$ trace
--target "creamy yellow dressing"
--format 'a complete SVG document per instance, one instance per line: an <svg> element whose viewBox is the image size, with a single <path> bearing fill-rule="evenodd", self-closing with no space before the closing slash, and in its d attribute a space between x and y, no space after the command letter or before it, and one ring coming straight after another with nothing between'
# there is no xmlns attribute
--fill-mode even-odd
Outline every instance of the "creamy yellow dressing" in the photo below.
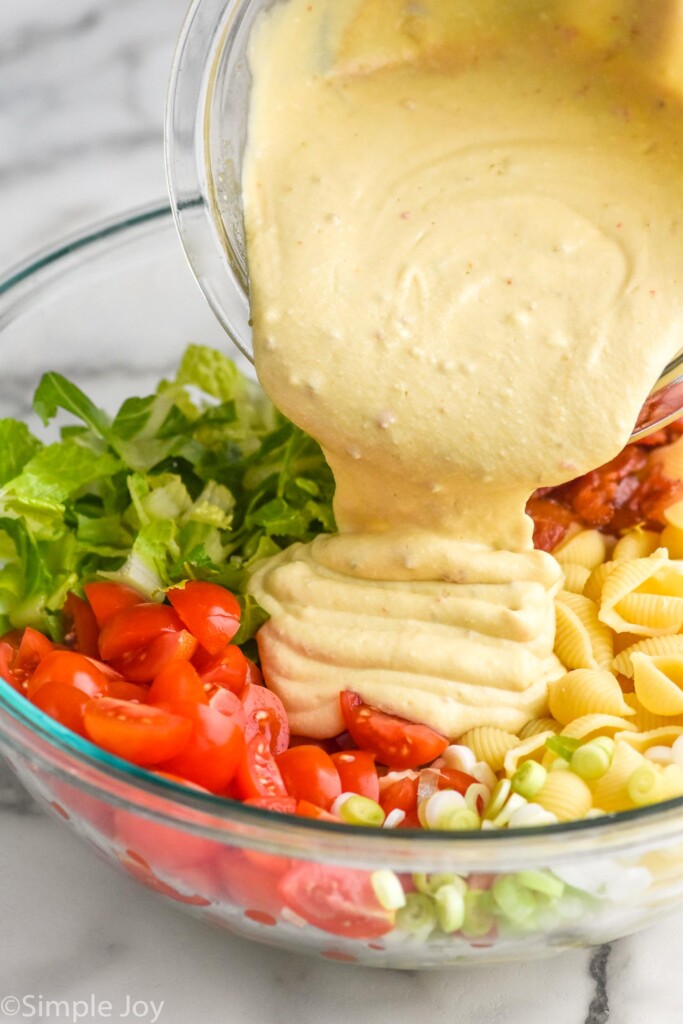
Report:
<svg viewBox="0 0 683 1024"><path fill-rule="evenodd" d="M533 549L525 502L535 487L563 482L610 459L623 446L654 380L683 340L683 118L673 86L652 54L657 44L615 18L615 4L600 0L588 25L576 16L576 0L540 3L536 0L285 0L260 20L251 47L253 85L243 183L256 366L265 390L289 417L319 440L336 478L335 512L340 534L293 547L256 570L249 589L271 617L258 636L267 683L283 698L294 731L321 738L341 731L338 692L351 688L384 710L425 722L453 737L486 722L514 731L545 709L548 682L563 672L553 652L553 598L563 578L556 560Z"/></svg>

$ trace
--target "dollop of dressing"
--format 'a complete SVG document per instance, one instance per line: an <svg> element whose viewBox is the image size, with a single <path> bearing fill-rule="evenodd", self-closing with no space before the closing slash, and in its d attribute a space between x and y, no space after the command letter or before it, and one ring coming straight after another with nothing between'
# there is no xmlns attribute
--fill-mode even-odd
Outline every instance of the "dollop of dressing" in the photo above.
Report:
<svg viewBox="0 0 683 1024"><path fill-rule="evenodd" d="M639 48L615 37L614 18L601 25L572 23L573 1L511 4L496 0L285 0L262 17L253 35L250 58L253 82L243 187L256 365L264 389L290 418L319 440L335 476L338 534L291 548L257 568L249 589L271 617L258 636L267 682L284 701L294 732L325 738L343 729L337 694L349 688L386 711L424 722L455 738L474 725L493 724L514 731L545 709L548 682L564 671L554 655L554 596L563 583L560 567L550 555L534 550L525 504L533 489L569 480L613 457L625 444L652 383L683 342L683 119L678 96Z"/></svg>

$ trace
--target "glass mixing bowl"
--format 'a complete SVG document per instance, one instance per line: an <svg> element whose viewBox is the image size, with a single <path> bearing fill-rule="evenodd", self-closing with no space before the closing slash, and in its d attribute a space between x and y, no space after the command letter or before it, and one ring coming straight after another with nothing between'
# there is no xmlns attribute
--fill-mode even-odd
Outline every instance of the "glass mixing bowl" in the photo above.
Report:
<svg viewBox="0 0 683 1024"><path fill-rule="evenodd" d="M254 939L331 958L371 965L410 968L546 956L569 947L608 941L644 926L683 898L683 799L633 812L536 830L449 834L365 829L281 816L184 788L113 757L54 722L0 679L0 751L35 799L113 864L198 916ZM52 369L65 373L111 412L131 393L144 394L172 370L188 341L224 347L226 338L188 272L168 207L158 206L107 224L24 263L0 282L0 390L4 416L21 416L36 426L29 402L42 372ZM395 919L372 911L371 879L378 870L395 872L391 880L406 892L429 887L431 873L459 875L468 912L465 927L449 934L434 921L432 898L408 898L412 908Z"/></svg>
<svg viewBox="0 0 683 1024"><path fill-rule="evenodd" d="M246 137L250 80L248 49L250 33L257 17L280 0L193 0L176 49L169 88L166 123L166 166L170 195L181 239L194 273L208 301L233 342L251 359L252 351L248 295L248 275L240 182ZM643 408L631 435L634 441L677 418L683 410L683 349L665 368ZM628 17L645 18L640 9L647 10L649 0L630 2Z"/></svg>

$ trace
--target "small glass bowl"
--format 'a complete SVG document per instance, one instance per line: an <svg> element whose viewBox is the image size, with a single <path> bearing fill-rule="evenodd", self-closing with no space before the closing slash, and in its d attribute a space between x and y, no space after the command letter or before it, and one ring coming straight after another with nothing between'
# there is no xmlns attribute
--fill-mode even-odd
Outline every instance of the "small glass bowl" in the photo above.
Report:
<svg viewBox="0 0 683 1024"><path fill-rule="evenodd" d="M633 812L536 830L446 833L366 829L286 817L187 789L113 757L56 723L0 679L0 750L19 778L43 807L69 826L106 859L167 899L249 938L334 959L377 966L411 968L547 956L567 948L607 941L641 928L683 898L683 799ZM29 405L41 372L54 369L67 375L112 412L126 396L149 393L160 377L171 373L188 341L223 347L226 338L188 272L176 235L170 208L161 205L106 224L16 268L0 282L0 388L6 416L20 416L37 426ZM377 870L394 871L405 893L425 884L424 875L455 874L467 884L468 925L451 933L430 918L431 898L420 909L423 919L402 915L394 927L367 914L372 875Z"/></svg>
<svg viewBox="0 0 683 1024"><path fill-rule="evenodd" d="M195 0L189 11L175 53L168 95L165 138L167 178L172 205L182 243L193 271L216 316L239 349L252 360L252 342L249 315L247 260L240 185L247 127L250 75L248 60L249 37L256 18L282 0ZM665 368L642 409L632 433L632 440L637 440L679 417L683 411L683 349Z"/></svg>

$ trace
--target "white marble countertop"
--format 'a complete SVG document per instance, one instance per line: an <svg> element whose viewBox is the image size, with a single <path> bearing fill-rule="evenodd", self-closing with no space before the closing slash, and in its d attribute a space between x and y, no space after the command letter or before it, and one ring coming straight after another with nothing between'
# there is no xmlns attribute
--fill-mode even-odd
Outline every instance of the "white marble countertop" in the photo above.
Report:
<svg viewBox="0 0 683 1024"><path fill-rule="evenodd" d="M3 939L0 960L0 1021L58 1019L39 1007L42 1000L109 1000L112 1019L134 1019L130 1004L138 1000L139 1019L170 1024L274 1024L363 1021L372 1024L409 1024L424 1018L438 1024L650 1024L678 1024L683 1018L683 990L680 979L681 913L641 935L606 946L532 964L431 972L383 972L316 961L240 941L185 917L100 863L60 826L46 819L0 768L0 912ZM184 16L185 0L1 0L0 21L0 263L2 267L88 222L164 195L162 151L163 98L174 39ZM17 1013L11 997L34 1000ZM80 1010L82 1020L95 1022L103 1016Z"/></svg>

